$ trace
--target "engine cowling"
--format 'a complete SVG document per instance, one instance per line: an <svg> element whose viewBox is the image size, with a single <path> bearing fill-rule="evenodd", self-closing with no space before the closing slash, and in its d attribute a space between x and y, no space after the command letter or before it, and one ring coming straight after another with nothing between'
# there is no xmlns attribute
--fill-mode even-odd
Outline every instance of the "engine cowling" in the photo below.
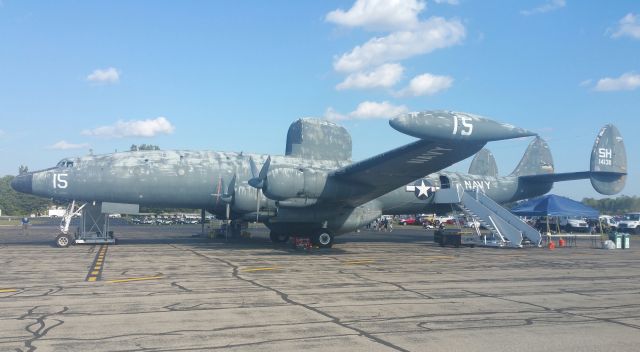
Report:
<svg viewBox="0 0 640 352"><path fill-rule="evenodd" d="M257 192L261 191L247 185L238 185L235 191L234 197L234 201L232 205L232 209L237 212L245 213L248 212L255 212L257 207ZM264 197L261 197L260 202L260 209L275 209L275 203Z"/></svg>
<svg viewBox="0 0 640 352"><path fill-rule="evenodd" d="M320 198L324 191L327 183L327 173L323 171L304 168L276 168L269 171L267 175L267 183L263 190L265 195L269 198L275 200L284 200L294 198Z"/></svg>

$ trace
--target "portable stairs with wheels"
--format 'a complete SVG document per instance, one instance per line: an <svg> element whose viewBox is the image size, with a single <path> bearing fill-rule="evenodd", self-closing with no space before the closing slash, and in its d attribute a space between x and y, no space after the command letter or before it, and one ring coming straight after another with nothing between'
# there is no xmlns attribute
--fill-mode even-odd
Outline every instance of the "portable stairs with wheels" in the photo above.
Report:
<svg viewBox="0 0 640 352"><path fill-rule="evenodd" d="M132 214L137 214L139 211L139 205L101 202L87 203L79 205L73 200L64 213L60 226L60 234L56 239L56 245L60 247L66 247L73 244L116 244L116 239L113 233L110 229L109 219L109 214L119 213ZM72 218L80 215L79 223L74 234L69 232Z"/></svg>
<svg viewBox="0 0 640 352"><path fill-rule="evenodd" d="M454 188L440 189L435 195L436 197L434 201L437 203L448 203L453 204L460 208L465 214L476 220L491 232L493 238L488 241L484 236L484 245L490 246L518 248L522 247L525 239L535 246L539 246L542 238L538 231L521 220L516 216L484 194L481 190L473 190L465 191L461 184L456 184Z"/></svg>

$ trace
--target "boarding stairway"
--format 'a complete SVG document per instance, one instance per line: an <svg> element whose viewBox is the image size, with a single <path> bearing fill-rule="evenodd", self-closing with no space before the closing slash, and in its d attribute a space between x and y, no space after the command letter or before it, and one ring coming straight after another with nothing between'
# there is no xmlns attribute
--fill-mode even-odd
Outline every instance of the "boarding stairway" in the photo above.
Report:
<svg viewBox="0 0 640 352"><path fill-rule="evenodd" d="M501 246L519 248L523 246L523 240L525 237L534 245L539 245L541 241L541 236L538 231L521 220L487 196L480 190L465 191L461 185L456 184L455 187L447 189L440 189L435 195L434 203L449 203L457 206L467 215L476 220L491 232L496 240L492 242L494 245Z"/></svg>

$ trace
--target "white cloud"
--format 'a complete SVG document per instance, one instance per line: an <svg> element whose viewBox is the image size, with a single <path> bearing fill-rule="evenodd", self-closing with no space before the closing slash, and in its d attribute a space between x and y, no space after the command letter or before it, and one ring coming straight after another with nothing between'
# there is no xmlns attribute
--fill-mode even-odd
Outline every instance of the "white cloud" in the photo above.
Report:
<svg viewBox="0 0 640 352"><path fill-rule="evenodd" d="M345 120L349 118L349 116L347 115L342 114L334 110L333 107L328 107L325 112L325 116L324 114L325 119L330 120L336 121L339 120Z"/></svg>
<svg viewBox="0 0 640 352"><path fill-rule="evenodd" d="M82 131L83 135L95 136L109 138L138 137L152 137L159 134L171 134L176 128L164 117L158 117L154 119L121 121L117 121L114 125L97 127L98 128Z"/></svg>
<svg viewBox="0 0 640 352"><path fill-rule="evenodd" d="M591 85L593 81L592 79L586 79L579 83L579 86L583 87L587 87Z"/></svg>
<svg viewBox="0 0 640 352"><path fill-rule="evenodd" d="M361 27L374 30L390 30L411 28L418 25L418 15L426 6L425 2L420 0L357 0L348 11L338 9L328 13L325 18L326 21L348 27Z"/></svg>
<svg viewBox="0 0 640 352"><path fill-rule="evenodd" d="M404 105L398 106L393 105L386 101L384 101L381 103L366 101L359 104L355 111L351 112L349 115L354 118L359 119L386 118L391 118L396 116L400 114L408 112L408 108Z"/></svg>
<svg viewBox="0 0 640 352"><path fill-rule="evenodd" d="M397 93L400 96L415 96L432 95L449 88L453 85L454 79L448 76L442 76L426 73L415 77L410 81L409 86Z"/></svg>
<svg viewBox="0 0 640 352"><path fill-rule="evenodd" d="M640 22L635 14L629 13L620 20L619 21L619 25L615 32L612 35L613 38L616 38L624 36L628 36L635 39L640 39Z"/></svg>
<svg viewBox="0 0 640 352"><path fill-rule="evenodd" d="M551 0L546 3L535 8L528 10L524 10L520 11L521 14L526 16L545 13L557 10L566 6L566 0Z"/></svg>
<svg viewBox="0 0 640 352"><path fill-rule="evenodd" d="M408 112L408 108L404 105L396 106L384 100L382 103L366 101L359 104L355 110L346 115L338 113L332 107L326 109L325 118L332 120L363 119L391 118L403 113Z"/></svg>
<svg viewBox="0 0 640 352"><path fill-rule="evenodd" d="M440 4L458 5L460 4L459 0L435 0L435 3Z"/></svg>
<svg viewBox="0 0 640 352"><path fill-rule="evenodd" d="M607 77L599 80L594 88L595 91L612 91L629 90L633 90L640 87L640 75L633 72L628 72L623 74L617 78L611 78Z"/></svg>
<svg viewBox="0 0 640 352"><path fill-rule="evenodd" d="M403 65L397 64L384 64L368 72L359 72L350 74L345 80L336 86L336 89L340 90L349 89L357 89L380 88L378 87L387 88L392 87L401 79L404 69Z"/></svg>
<svg viewBox="0 0 640 352"><path fill-rule="evenodd" d="M364 44L353 49L334 60L334 70L341 72L354 72L392 61L399 61L416 55L423 54L460 43L466 35L465 28L459 20L448 20L438 17L433 17L421 23L413 30L400 31L394 32L384 37L374 37Z"/></svg>
<svg viewBox="0 0 640 352"><path fill-rule="evenodd" d="M98 83L104 83L106 84L111 83L115 83L119 82L120 72L116 68L110 67L105 69L97 69L87 76L86 79L91 82Z"/></svg>
<svg viewBox="0 0 640 352"><path fill-rule="evenodd" d="M90 147L88 143L84 143L78 144L70 143L64 140L62 140L52 145L47 147L47 149L65 150L76 149L81 149Z"/></svg>

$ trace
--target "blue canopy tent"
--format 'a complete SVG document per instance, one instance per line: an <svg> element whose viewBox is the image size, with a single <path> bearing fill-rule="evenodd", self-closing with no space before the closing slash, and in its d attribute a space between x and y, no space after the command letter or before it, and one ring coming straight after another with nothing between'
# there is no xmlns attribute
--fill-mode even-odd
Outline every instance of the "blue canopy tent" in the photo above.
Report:
<svg viewBox="0 0 640 352"><path fill-rule="evenodd" d="M512 208L511 212L520 216L579 216L593 219L597 219L599 215L598 211L579 202L557 195L551 194L528 200Z"/></svg>

